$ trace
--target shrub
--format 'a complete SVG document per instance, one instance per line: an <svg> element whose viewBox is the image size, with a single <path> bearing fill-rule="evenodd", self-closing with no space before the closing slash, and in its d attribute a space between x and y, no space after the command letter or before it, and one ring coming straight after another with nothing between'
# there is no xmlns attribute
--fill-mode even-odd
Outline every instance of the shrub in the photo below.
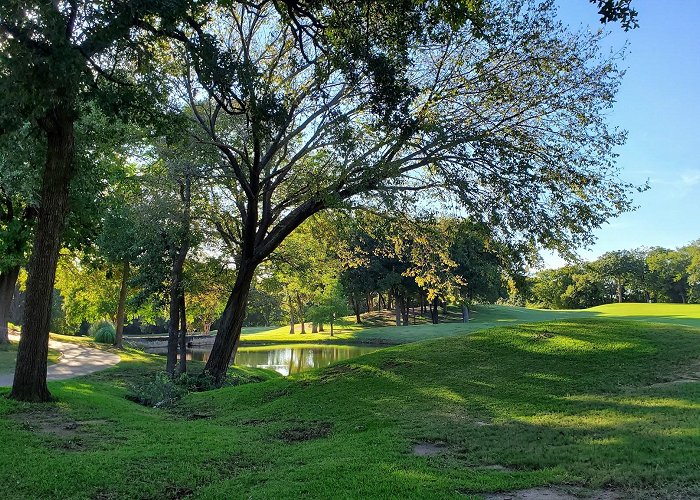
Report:
<svg viewBox="0 0 700 500"><path fill-rule="evenodd" d="M143 405L157 408L169 406L185 395L188 392L186 387L179 385L175 382L165 373L159 371L154 378L131 386L125 398Z"/></svg>
<svg viewBox="0 0 700 500"><path fill-rule="evenodd" d="M111 344L115 343L116 333L114 326L109 322L104 320L93 324L89 330L89 334L93 337L95 341L99 343Z"/></svg>

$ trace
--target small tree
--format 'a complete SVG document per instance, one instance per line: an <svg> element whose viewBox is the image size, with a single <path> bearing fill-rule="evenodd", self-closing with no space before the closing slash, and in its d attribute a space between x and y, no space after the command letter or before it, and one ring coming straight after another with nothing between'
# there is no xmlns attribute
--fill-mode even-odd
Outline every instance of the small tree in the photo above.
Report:
<svg viewBox="0 0 700 500"><path fill-rule="evenodd" d="M334 337L334 325L341 321L349 312L346 293L342 286L338 280L333 280L326 284L323 292L314 305L309 309L308 314L309 318L316 323L330 323L330 336Z"/></svg>

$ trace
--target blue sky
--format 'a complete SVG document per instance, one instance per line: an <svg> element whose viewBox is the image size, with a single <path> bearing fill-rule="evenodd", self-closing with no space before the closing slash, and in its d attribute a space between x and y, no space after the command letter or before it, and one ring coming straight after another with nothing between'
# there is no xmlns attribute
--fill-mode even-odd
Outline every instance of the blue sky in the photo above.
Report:
<svg viewBox="0 0 700 500"><path fill-rule="evenodd" d="M592 259L607 251L645 246L677 247L700 238L700 90L700 0L633 0L632 4L639 12L639 28L625 33L618 25L609 25L611 47L621 47L628 41L628 54L623 64L627 69L614 109L609 116L609 122L627 130L629 134L627 144L618 150L623 179L639 184L649 181L651 189L635 196L637 210L610 221L595 233L598 239L595 245L578 253L585 259ZM558 0L560 17L572 26L589 25L593 30L599 27L596 8L586 0ZM545 254L545 264L549 267L561 265L563 261L553 254Z"/></svg>

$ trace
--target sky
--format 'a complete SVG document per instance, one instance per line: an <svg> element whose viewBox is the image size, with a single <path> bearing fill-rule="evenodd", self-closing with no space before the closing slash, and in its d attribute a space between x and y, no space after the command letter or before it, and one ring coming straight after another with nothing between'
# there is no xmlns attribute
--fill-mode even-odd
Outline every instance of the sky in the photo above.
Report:
<svg viewBox="0 0 700 500"><path fill-rule="evenodd" d="M629 131L627 143L617 150L622 179L637 184L649 182L650 190L633 196L638 209L610 221L595 232L597 240L589 249L579 249L579 255L589 261L608 251L649 246L678 247L700 238L700 79L700 0L633 0L632 5L638 12L639 28L626 32L617 24L608 24L610 47L621 48L628 42L627 56L621 65L628 70L622 82L614 109L609 114L609 123ZM586 0L558 0L560 19L575 27L582 26L599 27L597 9ZM557 267L564 264L563 260L550 252L543 255L545 267Z"/></svg>

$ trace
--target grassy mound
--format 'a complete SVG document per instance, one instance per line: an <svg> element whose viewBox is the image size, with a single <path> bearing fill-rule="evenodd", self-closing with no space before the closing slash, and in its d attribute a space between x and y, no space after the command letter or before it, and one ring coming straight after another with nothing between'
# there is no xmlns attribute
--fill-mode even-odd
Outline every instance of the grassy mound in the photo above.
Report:
<svg viewBox="0 0 700 500"><path fill-rule="evenodd" d="M700 330L661 324L584 319L484 330L469 335L409 344L380 351L298 376L189 395L169 411L146 408L125 400L125 381L148 369L151 358L137 354L115 369L82 379L50 384L61 403L31 407L0 398L0 441L4 443L0 464L7 480L0 482L0 497L177 498L192 494L195 498L386 497L445 498L563 483L596 489L602 487L643 496L676 495L689 498L700 494L700 385L696 380L700 368Z"/></svg>

